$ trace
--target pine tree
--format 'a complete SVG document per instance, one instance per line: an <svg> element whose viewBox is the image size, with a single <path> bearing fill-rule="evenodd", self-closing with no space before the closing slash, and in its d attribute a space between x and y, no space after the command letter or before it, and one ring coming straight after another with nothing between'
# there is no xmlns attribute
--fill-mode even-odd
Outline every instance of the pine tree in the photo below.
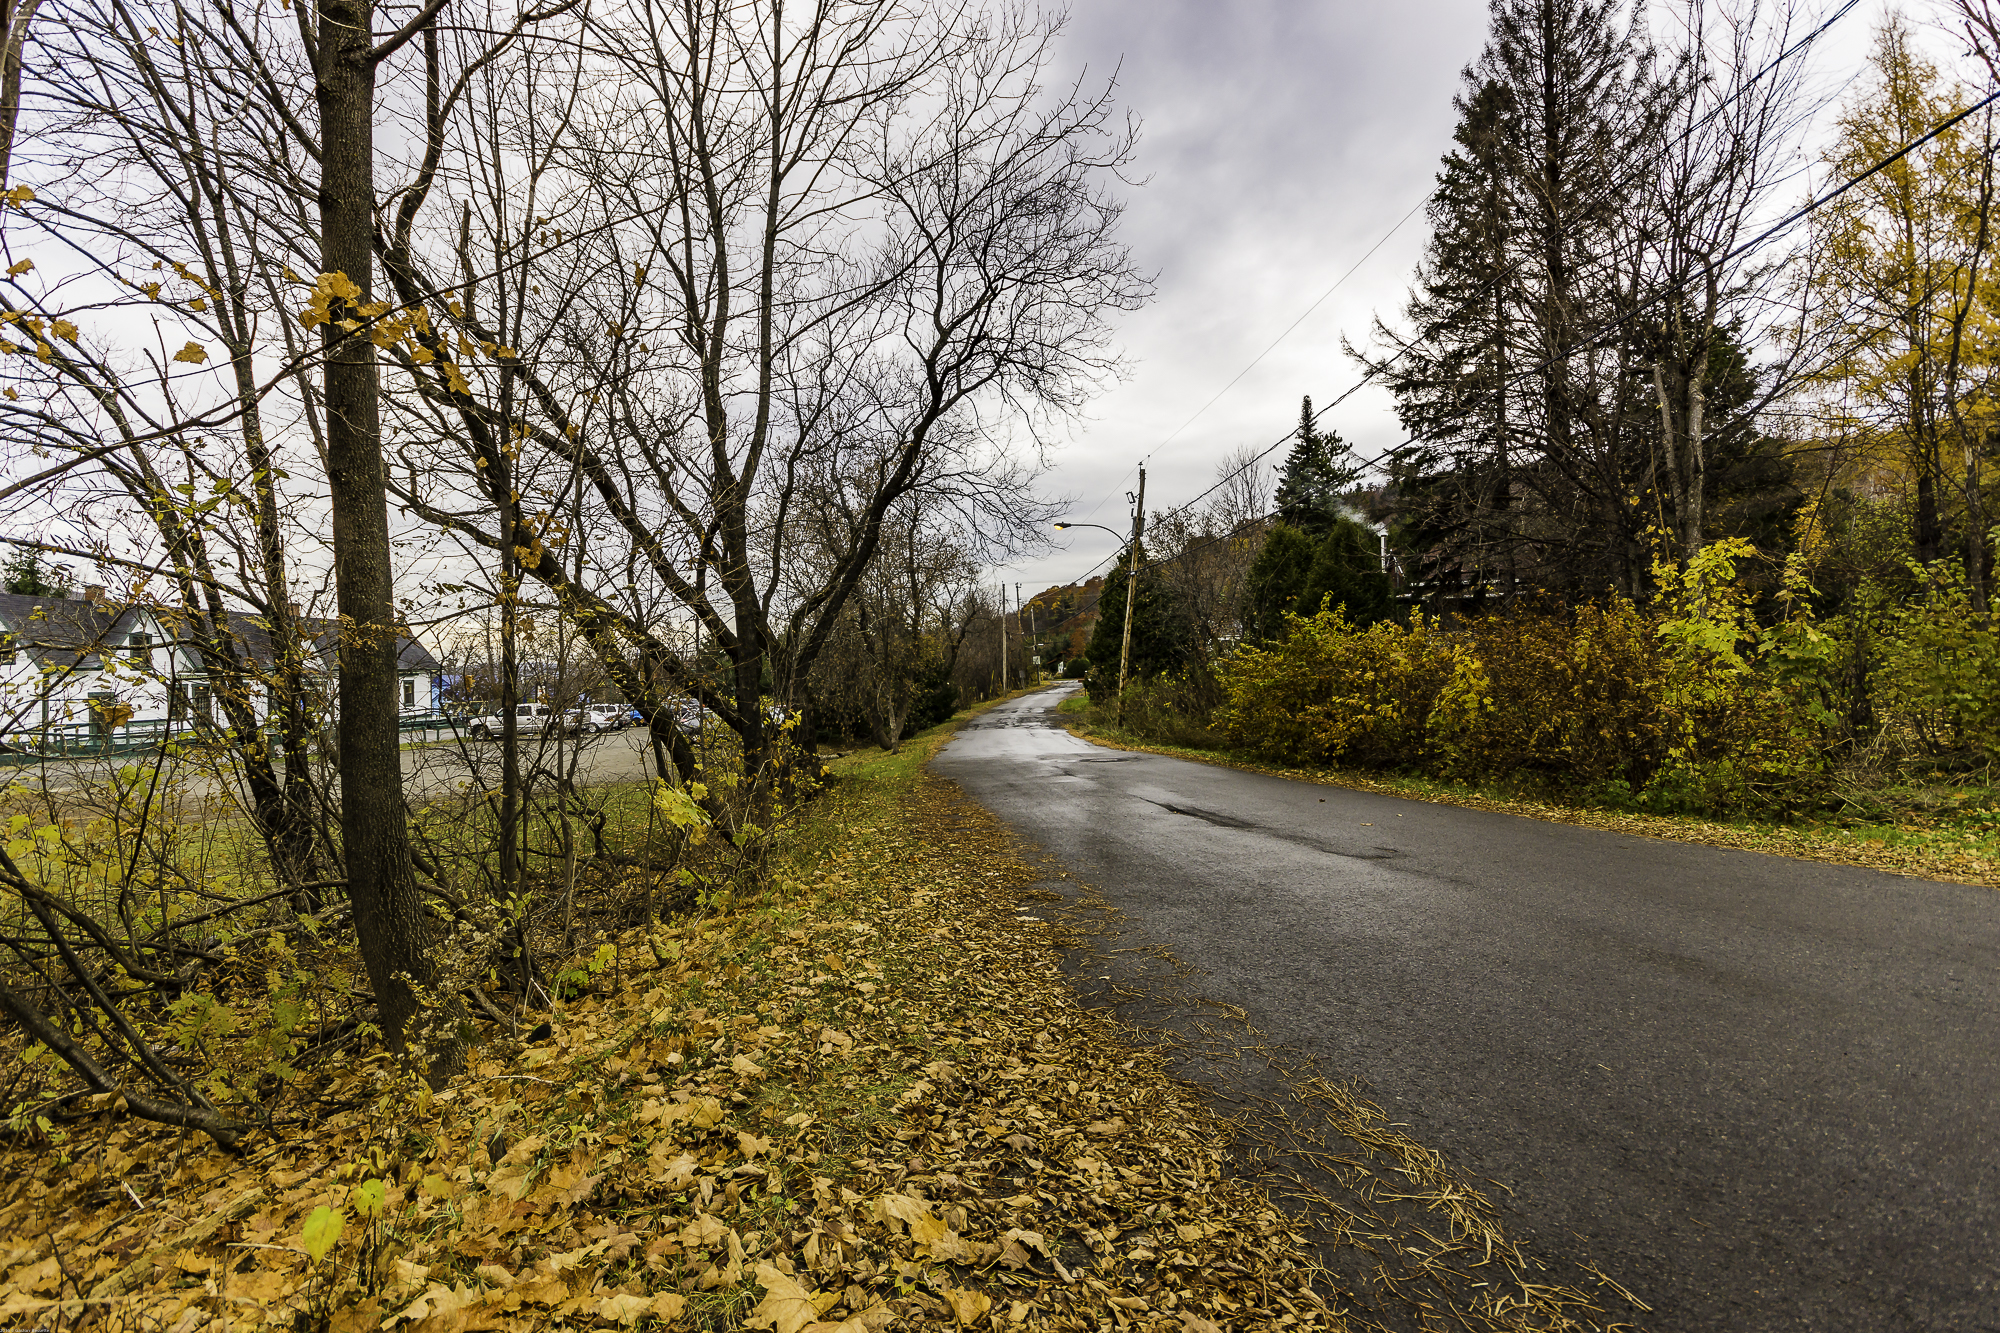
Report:
<svg viewBox="0 0 2000 1333"><path fill-rule="evenodd" d="M1145 548L1141 544L1138 557L1141 568L1132 608L1133 627L1127 681L1143 679L1182 668L1193 656L1193 629L1182 607L1157 571L1146 568ZM1090 666L1085 679L1092 698L1100 702L1115 697L1123 642L1127 583L1133 554L1128 546L1104 580L1098 603L1099 615L1085 654Z"/></svg>
<svg viewBox="0 0 2000 1333"><path fill-rule="evenodd" d="M1430 213L1433 236L1413 283L1403 331L1376 326L1383 354L1363 358L1392 391L1413 442L1397 459L1399 526L1435 543L1430 574L1457 573L1504 582L1517 561L1534 567L1535 582L1590 596L1608 587L1637 592L1646 564L1643 515L1629 500L1645 469L1634 339L1616 323L1630 303L1630 274L1621 268L1631 201L1675 90L1652 79L1651 58L1621 0L1492 0L1489 43L1465 75L1454 148L1443 160Z"/></svg>
<svg viewBox="0 0 2000 1333"><path fill-rule="evenodd" d="M71 595L73 583L72 571L67 567L43 562L36 551L22 549L0 567L0 584L7 592L19 595L66 598Z"/></svg>
<svg viewBox="0 0 2000 1333"><path fill-rule="evenodd" d="M1338 514L1340 495L1359 476L1359 468L1353 464L1346 444L1335 431L1320 432L1316 426L1310 396L1302 399L1300 422L1275 491L1280 522L1317 537L1329 530Z"/></svg>

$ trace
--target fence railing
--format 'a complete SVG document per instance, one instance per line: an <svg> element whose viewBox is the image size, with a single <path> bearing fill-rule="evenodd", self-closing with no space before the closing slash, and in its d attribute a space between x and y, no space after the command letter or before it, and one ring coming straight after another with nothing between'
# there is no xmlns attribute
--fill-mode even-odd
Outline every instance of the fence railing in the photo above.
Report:
<svg viewBox="0 0 2000 1333"><path fill-rule="evenodd" d="M108 756L155 751L164 743L220 743L228 733L214 722L191 718L133 720L109 724L92 721L54 723L0 733L0 765L15 766L50 759ZM398 718L398 732L406 737L450 736L455 728L463 730L463 721L441 714L411 714Z"/></svg>

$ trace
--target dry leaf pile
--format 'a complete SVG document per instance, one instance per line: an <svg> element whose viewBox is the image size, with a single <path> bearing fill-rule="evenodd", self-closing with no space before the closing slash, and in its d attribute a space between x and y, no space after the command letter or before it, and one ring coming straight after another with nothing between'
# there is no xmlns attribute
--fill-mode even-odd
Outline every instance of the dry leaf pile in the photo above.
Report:
<svg viewBox="0 0 2000 1333"><path fill-rule="evenodd" d="M562 1009L536 1041L487 1032L466 1076L432 1096L381 1057L318 1073L295 1101L320 1108L308 1123L277 1124L242 1157L124 1116L113 1097L94 1103L102 1121L66 1161L19 1147L0 1159L0 1327L196 1330L260 1327L426 1332L564 1327L751 1327L785 1333L867 1333L889 1327L1177 1330L1338 1328L1297 1222L1230 1169L1230 1130L1107 1019L1079 1008L1059 973L1046 929L1017 919L1016 892L1034 873L963 822L941 783L909 783L850 778L819 817L825 842L781 873L774 891L719 918L622 935L593 995Z"/></svg>

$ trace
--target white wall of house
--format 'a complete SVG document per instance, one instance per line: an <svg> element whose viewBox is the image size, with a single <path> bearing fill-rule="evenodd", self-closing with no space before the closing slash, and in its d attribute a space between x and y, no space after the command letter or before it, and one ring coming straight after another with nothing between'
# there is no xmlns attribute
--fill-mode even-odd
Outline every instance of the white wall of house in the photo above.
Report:
<svg viewBox="0 0 2000 1333"><path fill-rule="evenodd" d="M95 718L113 717L128 725L223 720L218 705L210 693L200 653L189 643L177 641L174 624L145 607L124 608L79 665L72 648L49 646L74 634L51 624L11 623L12 617L0 610L0 668L0 733L36 733L45 729L88 728ZM397 687L397 710L408 717L436 712L440 681L434 668L400 671ZM265 685L253 681L248 685L251 709L260 722L268 715L269 699Z"/></svg>

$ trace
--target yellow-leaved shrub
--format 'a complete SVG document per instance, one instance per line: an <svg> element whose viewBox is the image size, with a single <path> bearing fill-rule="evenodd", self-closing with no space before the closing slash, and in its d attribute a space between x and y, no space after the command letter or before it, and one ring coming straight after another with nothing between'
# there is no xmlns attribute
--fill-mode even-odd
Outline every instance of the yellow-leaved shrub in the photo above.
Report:
<svg viewBox="0 0 2000 1333"><path fill-rule="evenodd" d="M1369 767L1419 766L1430 760L1427 724L1440 692L1453 674L1461 648L1435 624L1418 613L1407 628L1386 620L1357 631L1337 605L1308 618L1288 616L1289 633L1275 645L1242 651L1223 664L1218 674L1226 700L1216 713L1216 724L1231 741L1295 764L1349 763Z"/></svg>

